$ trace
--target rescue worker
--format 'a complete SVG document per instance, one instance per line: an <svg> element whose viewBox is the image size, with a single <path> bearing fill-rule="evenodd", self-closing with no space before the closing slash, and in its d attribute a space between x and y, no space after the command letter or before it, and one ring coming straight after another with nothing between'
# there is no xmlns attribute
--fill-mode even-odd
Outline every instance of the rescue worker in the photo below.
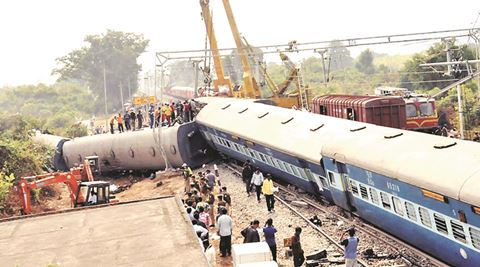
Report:
<svg viewBox="0 0 480 267"><path fill-rule="evenodd" d="M116 116L113 116L110 120L110 130L111 134L114 134L114 124L116 120Z"/></svg>
<svg viewBox="0 0 480 267"><path fill-rule="evenodd" d="M254 171L252 165L250 164L250 160L247 160L242 171L242 178L246 185L246 191L248 196L250 196L251 181Z"/></svg>
<svg viewBox="0 0 480 267"><path fill-rule="evenodd" d="M293 237L291 237L291 246L293 257L294 267L301 267L305 260L303 248L302 250L300 240L300 235L302 231L302 227L296 227L295 229L295 233Z"/></svg>
<svg viewBox="0 0 480 267"><path fill-rule="evenodd" d="M138 129L141 129L143 126L143 116L141 110L142 109L139 109L136 116L137 116L138 125Z"/></svg>
<svg viewBox="0 0 480 267"><path fill-rule="evenodd" d="M266 178L263 182L262 188L262 192L264 195L266 200L267 208L267 209L269 213L274 211L274 201L275 203L273 192L274 194L274 188L272 178L270 173L269 172L266 176Z"/></svg>
<svg viewBox="0 0 480 267"><path fill-rule="evenodd" d="M133 109L131 109L130 112L131 125L132 131L134 131L136 126L135 123L136 119L136 115Z"/></svg>
<svg viewBox="0 0 480 267"><path fill-rule="evenodd" d="M162 124L163 126L163 122L167 121L169 127L171 124L171 117L172 111L168 103L165 103L163 107L162 108Z"/></svg>
<svg viewBox="0 0 480 267"><path fill-rule="evenodd" d="M117 122L119 133L123 133L124 132L123 119L122 115L123 114L119 113L117 118Z"/></svg>
<svg viewBox="0 0 480 267"><path fill-rule="evenodd" d="M257 198L257 200L260 204L260 198L262 187L262 186L264 179L263 175L260 171L258 167L255 172L252 176L251 184L255 186Z"/></svg>
<svg viewBox="0 0 480 267"><path fill-rule="evenodd" d="M190 190L190 178L193 174L193 173L190 167L185 163L182 166L183 170L183 174L185 182L185 187L184 185L185 191L185 192L189 192Z"/></svg>
<svg viewBox="0 0 480 267"><path fill-rule="evenodd" d="M126 111L124 115L124 122L126 130L126 131L130 131L131 130L130 119L130 115L128 111Z"/></svg>
<svg viewBox="0 0 480 267"><path fill-rule="evenodd" d="M154 124L154 109L153 105L151 105L148 112L149 118L149 125L151 129L153 128Z"/></svg>
<svg viewBox="0 0 480 267"><path fill-rule="evenodd" d="M353 227L342 234L340 240L342 240L345 234L348 233L349 237L340 242L345 248L344 252L345 262L345 266L348 267L356 267L357 265L357 247L359 242L359 238L355 236L355 230Z"/></svg>

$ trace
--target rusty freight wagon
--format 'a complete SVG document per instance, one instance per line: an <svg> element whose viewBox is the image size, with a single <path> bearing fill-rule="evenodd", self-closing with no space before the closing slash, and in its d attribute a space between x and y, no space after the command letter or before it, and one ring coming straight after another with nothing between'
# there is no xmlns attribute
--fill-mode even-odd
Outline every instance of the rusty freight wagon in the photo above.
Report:
<svg viewBox="0 0 480 267"><path fill-rule="evenodd" d="M347 119L379 125L389 127L404 129L406 128L406 119L405 102L402 97L392 96L366 96L344 95L325 95L316 97L313 99L312 112L324 115Z"/></svg>

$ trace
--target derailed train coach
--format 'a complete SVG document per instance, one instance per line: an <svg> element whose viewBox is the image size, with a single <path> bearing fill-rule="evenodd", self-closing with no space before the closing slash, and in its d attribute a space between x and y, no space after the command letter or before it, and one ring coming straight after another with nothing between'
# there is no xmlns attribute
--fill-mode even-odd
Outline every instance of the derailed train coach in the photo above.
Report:
<svg viewBox="0 0 480 267"><path fill-rule="evenodd" d="M375 225L451 265L458 266L477 266L480 261L480 197L478 193L480 186L480 144L358 122L274 107L246 100L230 99L208 99L198 99L206 104L196 118L200 131L210 145L221 153L240 160L250 159L257 166L278 178L312 193L317 194L346 210L353 212Z"/></svg>
<svg viewBox="0 0 480 267"><path fill-rule="evenodd" d="M165 161L160 148L161 143L170 167L180 167L184 162L192 167L197 167L212 160L214 155L202 137L194 123L187 123L170 127L163 127L162 130L145 128L140 130L118 134L102 134L71 139L67 139L50 135L38 134L34 139L57 149L53 160L54 166L57 170L65 171L72 167L80 165L87 156L98 156L101 172L111 172L132 170L137 171L153 171L165 168Z"/></svg>

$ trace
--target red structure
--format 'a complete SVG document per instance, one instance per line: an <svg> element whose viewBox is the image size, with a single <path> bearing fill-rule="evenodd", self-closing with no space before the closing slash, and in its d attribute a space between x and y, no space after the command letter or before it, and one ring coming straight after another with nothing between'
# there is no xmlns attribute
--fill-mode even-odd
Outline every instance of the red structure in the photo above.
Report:
<svg viewBox="0 0 480 267"><path fill-rule="evenodd" d="M406 128L406 119L405 102L402 97L391 96L387 97L381 96L365 96L343 95L325 95L323 96L315 97L313 100L312 112L325 115L352 120L390 127L404 129Z"/></svg>

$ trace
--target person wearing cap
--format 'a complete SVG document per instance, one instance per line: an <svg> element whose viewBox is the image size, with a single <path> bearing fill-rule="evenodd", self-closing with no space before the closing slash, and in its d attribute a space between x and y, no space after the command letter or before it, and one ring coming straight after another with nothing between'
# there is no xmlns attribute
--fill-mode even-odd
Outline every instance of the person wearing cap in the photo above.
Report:
<svg viewBox="0 0 480 267"><path fill-rule="evenodd" d="M274 202L275 202L273 193L274 193L273 187L274 188L271 174L269 172L266 176L266 178L263 182L262 188L262 192L264 195L266 200L267 208L267 209L269 213L274 211Z"/></svg>
<svg viewBox="0 0 480 267"><path fill-rule="evenodd" d="M185 163L182 166L184 179L185 183L184 190L185 188L185 192L189 192L190 190L190 178L193 174L193 173L190 167Z"/></svg>
<svg viewBox="0 0 480 267"><path fill-rule="evenodd" d="M348 267L356 267L357 265L357 247L359 242L359 238L355 236L355 229L351 228L344 232L341 237L340 240L342 240L341 243L339 243L345 247L344 253L345 261L345 266ZM348 238L343 240L342 241L343 237L347 232L350 236Z"/></svg>

